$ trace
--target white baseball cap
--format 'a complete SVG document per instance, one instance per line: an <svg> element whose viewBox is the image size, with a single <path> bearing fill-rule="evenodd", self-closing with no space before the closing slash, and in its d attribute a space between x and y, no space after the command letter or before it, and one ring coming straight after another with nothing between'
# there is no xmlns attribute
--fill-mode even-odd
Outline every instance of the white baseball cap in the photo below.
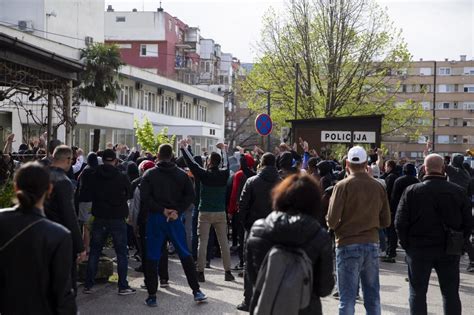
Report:
<svg viewBox="0 0 474 315"><path fill-rule="evenodd" d="M367 154L364 148L359 146L355 146L351 148L348 153L348 158L347 160L352 164L362 164L366 162L367 160Z"/></svg>

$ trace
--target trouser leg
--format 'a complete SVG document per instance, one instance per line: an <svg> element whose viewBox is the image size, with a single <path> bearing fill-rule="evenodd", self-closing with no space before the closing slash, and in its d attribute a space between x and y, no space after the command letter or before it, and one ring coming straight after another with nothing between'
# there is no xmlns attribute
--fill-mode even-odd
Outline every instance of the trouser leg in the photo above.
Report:
<svg viewBox="0 0 474 315"><path fill-rule="evenodd" d="M204 212L200 212L199 217L199 222L198 227L199 235L198 258L198 266L197 268L199 272L203 272L205 267L205 262L206 258L209 235L210 225L209 218L208 214Z"/></svg>
<svg viewBox="0 0 474 315"><path fill-rule="evenodd" d="M212 225L214 226L219 244L221 249L221 256L223 261L224 271L230 271L231 267L230 249L228 245L227 230L227 223L226 212L221 212L223 213L218 213L214 214L215 219L213 221Z"/></svg>

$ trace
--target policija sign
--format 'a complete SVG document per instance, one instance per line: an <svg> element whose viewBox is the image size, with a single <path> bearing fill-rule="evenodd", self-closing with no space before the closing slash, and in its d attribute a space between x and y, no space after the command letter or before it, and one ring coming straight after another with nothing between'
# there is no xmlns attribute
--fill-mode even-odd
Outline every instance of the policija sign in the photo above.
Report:
<svg viewBox="0 0 474 315"><path fill-rule="evenodd" d="M375 143L376 136L375 132L365 131L353 131L355 132L347 131L321 131L321 142L344 143Z"/></svg>
<svg viewBox="0 0 474 315"><path fill-rule="evenodd" d="M306 140L312 148L318 148L335 143L340 143L349 145L362 144L369 144L373 147L381 147L381 137L382 115L372 115L370 116L358 116L342 117L320 118L308 119L290 120L292 127L291 131L293 139L299 139L300 137Z"/></svg>

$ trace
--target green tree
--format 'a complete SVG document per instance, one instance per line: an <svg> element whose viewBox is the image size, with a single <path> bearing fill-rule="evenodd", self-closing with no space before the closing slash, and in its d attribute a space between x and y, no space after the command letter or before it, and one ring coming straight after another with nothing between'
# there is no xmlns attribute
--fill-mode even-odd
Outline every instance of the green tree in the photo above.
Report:
<svg viewBox="0 0 474 315"><path fill-rule="evenodd" d="M82 79L82 83L79 89L79 94L81 98L91 102L100 107L105 107L111 102L117 100L117 92L120 88L117 80L119 68L124 64L121 59L119 49L117 45L112 45L96 43L81 50L81 57L84 61L85 65L85 70ZM99 146L100 136L100 129L94 129L93 151L97 151Z"/></svg>
<svg viewBox="0 0 474 315"><path fill-rule="evenodd" d="M415 134L418 129L418 121L426 114L419 104L411 101L399 102L395 94L400 88L404 69L408 68L411 56L399 30L391 23L386 11L371 0L289 0L285 11L276 12L272 9L264 16L262 37L258 45L261 55L253 70L242 84L242 89L250 108L258 112L264 111L265 101L262 96L256 96L255 90L263 89L271 91L272 117L277 128L287 125L286 120L294 118L295 74L295 65L299 63L300 69L298 111L297 118L306 118L384 114L383 133L385 134L402 130L406 133Z"/></svg>
<svg viewBox="0 0 474 315"><path fill-rule="evenodd" d="M142 125L140 125L138 121L135 121L135 128L136 132L137 142L142 148L144 150L154 153L158 152L158 147L162 144L168 143L173 145L175 143L176 135L169 136L167 127L163 128L159 133L155 135L153 126L151 122L146 117Z"/></svg>

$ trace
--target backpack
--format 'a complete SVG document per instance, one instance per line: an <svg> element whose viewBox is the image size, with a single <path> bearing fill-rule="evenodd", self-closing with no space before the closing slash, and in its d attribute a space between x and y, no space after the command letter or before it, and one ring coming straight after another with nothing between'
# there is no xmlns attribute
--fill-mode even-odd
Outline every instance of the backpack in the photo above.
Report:
<svg viewBox="0 0 474 315"><path fill-rule="evenodd" d="M265 257L258 273L251 304L250 314L264 315L271 314L275 315L282 314L286 315L297 314L302 310L310 306L313 287L313 263L304 250L300 248L291 248L278 245L274 245Z"/></svg>

